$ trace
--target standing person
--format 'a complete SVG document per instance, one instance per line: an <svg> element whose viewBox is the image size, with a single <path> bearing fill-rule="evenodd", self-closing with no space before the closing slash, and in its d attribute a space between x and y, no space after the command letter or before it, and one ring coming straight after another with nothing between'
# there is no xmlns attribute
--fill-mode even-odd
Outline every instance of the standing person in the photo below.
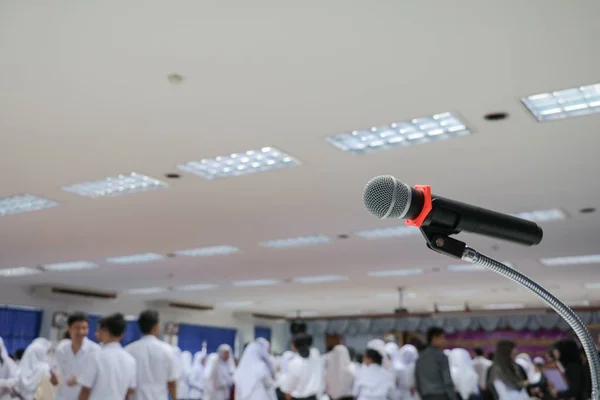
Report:
<svg viewBox="0 0 600 400"><path fill-rule="evenodd" d="M585 373L583 367L583 362L579 348L574 340L568 339L557 342L554 347L553 353L554 357L561 364L568 386L568 390L556 393L557 397L561 399L568 399L583 400L583 396L585 389Z"/></svg>
<svg viewBox="0 0 600 400"><path fill-rule="evenodd" d="M479 381L479 387L481 391L486 390L486 379L488 371L493 362L484 357L484 352L482 348L474 348L475 357L473 360L473 367L478 376Z"/></svg>
<svg viewBox="0 0 600 400"><path fill-rule="evenodd" d="M67 331L70 339L62 339L56 349L56 363L62 379L58 382L59 386L56 398L58 400L77 400L81 389L78 379L78 375L84 370L86 363L91 355L100 350L100 346L87 338L89 330L89 320L87 314L80 312L76 312L69 315L67 323L68 324Z"/></svg>
<svg viewBox="0 0 600 400"><path fill-rule="evenodd" d="M455 348L450 352L449 361L451 375L456 391L460 396L462 400L474 400L478 399L480 393L479 388L479 378L473 366L473 362L469 353L466 349L460 348Z"/></svg>
<svg viewBox="0 0 600 400"><path fill-rule="evenodd" d="M230 361L232 361L232 349L228 344L223 344L218 347L217 352L208 356L204 373L204 400L229 400L231 390L233 383L232 377L233 369Z"/></svg>
<svg viewBox="0 0 600 400"><path fill-rule="evenodd" d="M433 327L428 330L427 337L428 345L421 353L415 367L415 377L416 389L420 396L424 400L458 400L454 388L450 371L448 357L444 354L445 340L445 335L444 330L438 327Z"/></svg>
<svg viewBox="0 0 600 400"><path fill-rule="evenodd" d="M280 388L287 400L316 400L318 395L321 394L323 384L322 364L318 350L311 348L312 342L312 336L304 333L296 335L293 340L291 348L295 353L287 365L287 369L281 380Z"/></svg>
<svg viewBox="0 0 600 400"><path fill-rule="evenodd" d="M235 400L276 400L275 385L275 377L271 365L270 356L266 345L257 340L247 346L242 355L234 376L235 396Z"/></svg>
<svg viewBox="0 0 600 400"><path fill-rule="evenodd" d="M202 351L197 352L194 356L192 367L188 381L189 390L188 397L191 400L203 400L204 384L204 369L206 362L206 356L204 348Z"/></svg>
<svg viewBox="0 0 600 400"><path fill-rule="evenodd" d="M399 353L400 366L399 367L399 381L398 383L402 400L415 400L416 396L415 395L416 391L415 386L415 369L416 363L419 357L419 353L416 347L410 343L401 347Z"/></svg>
<svg viewBox="0 0 600 400"><path fill-rule="evenodd" d="M81 388L78 400L92 400L125 399L134 393L136 386L136 376L137 372L135 359L121 347L120 341L123 337L126 329L126 320L122 314L117 313L102 318L98 324L98 334L101 341L104 345L100 351L94 353L87 364L85 369L79 377Z"/></svg>
<svg viewBox="0 0 600 400"><path fill-rule="evenodd" d="M487 379L487 386L492 395L495 400L528 400L529 396L526 390L527 383L526 378L522 373L520 368L515 361L516 355L516 348L514 343L510 341L500 341L497 344L493 365L490 367Z"/></svg>
<svg viewBox="0 0 600 400"><path fill-rule="evenodd" d="M50 381L56 379L50 368L48 361L48 354L52 346L51 342L44 338L36 338L26 349L22 358L18 375L17 382L13 389L17 396L23 400L34 400L34 394L43 392L43 396L48 396L52 391L52 389Z"/></svg>
<svg viewBox="0 0 600 400"><path fill-rule="evenodd" d="M360 369L355 378L353 388L353 396L358 400L387 400L393 397L395 387L394 382L394 377L390 371L383 366L384 361L386 354L384 350L377 350L370 348L366 350L363 359L364 367Z"/></svg>
<svg viewBox="0 0 600 400"><path fill-rule="evenodd" d="M328 361L325 372L325 393L329 396L331 400L351 400L354 380L354 371L349 351L344 345L338 345L333 348L328 357Z"/></svg>
<svg viewBox="0 0 600 400"><path fill-rule="evenodd" d="M17 368L16 364L9 356L5 346L2 338L0 336L0 400L8 400L11 398L10 394L17 381Z"/></svg>
<svg viewBox="0 0 600 400"><path fill-rule="evenodd" d="M402 400L402 390L400 386L401 382L402 366L400 360L399 349L398 345L394 342L387 342L385 346L386 353L390 360L389 370L392 375L394 379L394 391L392 395L392 400Z"/></svg>
<svg viewBox="0 0 600 400"><path fill-rule="evenodd" d="M143 337L124 348L136 361L136 379L137 387L132 400L165 400L169 394L172 399L177 399L177 379L178 369L175 356L170 345L158 339L161 333L159 313L154 310L144 310L138 317L138 325Z"/></svg>

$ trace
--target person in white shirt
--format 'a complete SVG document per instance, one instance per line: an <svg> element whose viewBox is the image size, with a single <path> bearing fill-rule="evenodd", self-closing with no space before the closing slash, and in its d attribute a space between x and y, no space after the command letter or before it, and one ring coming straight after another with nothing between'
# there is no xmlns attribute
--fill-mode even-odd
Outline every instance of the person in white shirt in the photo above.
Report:
<svg viewBox="0 0 600 400"><path fill-rule="evenodd" d="M526 377L522 376L522 372L515 361L516 355L516 348L514 343L510 341L498 341L493 363L490 369L487 379L487 386L492 392L495 399L500 400L528 400L529 396L526 390Z"/></svg>
<svg viewBox="0 0 600 400"><path fill-rule="evenodd" d="M393 375L382 365L386 356L384 348L378 351L368 347L363 358L364 367L359 370L354 382L353 393L356 400L387 400L392 398L395 388Z"/></svg>
<svg viewBox="0 0 600 400"><path fill-rule="evenodd" d="M275 385L275 378L271 364L270 356L267 347L262 343L257 340L249 344L244 351L234 375L235 397L236 400L276 400Z"/></svg>
<svg viewBox="0 0 600 400"><path fill-rule="evenodd" d="M0 400L7 400L11 398L10 394L17 381L17 367L14 361L9 356L5 346L2 338L0 336Z"/></svg>
<svg viewBox="0 0 600 400"><path fill-rule="evenodd" d="M127 325L123 314L118 313L103 318L99 321L98 337L104 345L100 351L94 353L78 378L81 388L78 400L110 400L125 399L134 393L136 386L136 361L129 353L122 348L120 341L123 337Z"/></svg>
<svg viewBox="0 0 600 400"><path fill-rule="evenodd" d="M37 338L27 347L23 355L20 365L17 381L13 389L18 398L25 400L33 400L35 392L45 381L50 384L49 380L53 379L54 375L51 370L48 361L48 354L53 344L48 340L44 338Z"/></svg>
<svg viewBox="0 0 600 400"><path fill-rule="evenodd" d="M207 360L204 375L204 400L229 400L233 383L233 378L234 369L232 355L232 349L228 344L223 344L218 347L217 353L210 354Z"/></svg>
<svg viewBox="0 0 600 400"><path fill-rule="evenodd" d="M204 369L206 362L206 350L204 349L198 352L194 355L194 359L192 365L192 369L188 380L188 384L190 389L187 397L191 400L203 400L204 384Z"/></svg>
<svg viewBox="0 0 600 400"><path fill-rule="evenodd" d="M354 370L349 351L345 346L337 344L329 354L325 372L325 393L333 400L345 400L352 399L352 393L354 378Z"/></svg>
<svg viewBox="0 0 600 400"><path fill-rule="evenodd" d="M485 358L483 349L479 348L474 349L475 356L473 360L473 367L478 376L479 382L479 387L481 391L486 390L486 380L488 369L492 366L492 361Z"/></svg>
<svg viewBox="0 0 600 400"><path fill-rule="evenodd" d="M415 377L415 371L416 363L419 357L418 349L414 345L408 344L401 347L398 354L399 362L399 375L398 386L400 393L401 400L416 400Z"/></svg>
<svg viewBox="0 0 600 400"><path fill-rule="evenodd" d="M75 312L69 316L67 329L70 339L64 339L58 344L55 354L57 367L61 377L60 382L52 382L59 385L56 400L77 400L81 389L78 380L78 375L83 371L88 360L91 354L100 350L100 346L87 338L89 330L89 322L88 317L85 313Z"/></svg>
<svg viewBox="0 0 600 400"><path fill-rule="evenodd" d="M280 385L280 389L285 395L288 400L316 400L323 390L323 366L319 351L311 347L312 343L312 336L305 334L299 334L294 337L292 345L292 350L296 353L288 363L286 371L282 377Z"/></svg>
<svg viewBox="0 0 600 400"><path fill-rule="evenodd" d="M179 386L183 392L178 393L178 399L183 400L187 400L189 397L190 388L189 383L189 378L191 374L192 368L193 357L190 351L182 351L180 356L181 360L181 374L179 382Z"/></svg>
<svg viewBox="0 0 600 400"><path fill-rule="evenodd" d="M144 337L128 345L125 349L136 360L137 374L136 381L137 387L132 400L165 400L169 394L172 399L177 399L177 388L178 368L175 356L170 345L158 339L161 332L159 313L154 310L145 310L138 316L138 326Z"/></svg>
<svg viewBox="0 0 600 400"><path fill-rule="evenodd" d="M455 348L450 352L449 361L451 376L456 391L463 400L467 400L479 397L479 378L474 369L471 357L468 351L462 348Z"/></svg>

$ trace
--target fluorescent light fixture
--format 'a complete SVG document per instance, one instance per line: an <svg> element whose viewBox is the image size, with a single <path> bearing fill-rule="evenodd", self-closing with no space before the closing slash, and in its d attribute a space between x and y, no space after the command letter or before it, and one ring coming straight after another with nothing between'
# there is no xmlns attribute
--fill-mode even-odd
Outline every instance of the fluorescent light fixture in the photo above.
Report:
<svg viewBox="0 0 600 400"><path fill-rule="evenodd" d="M321 235L317 236L307 236L291 238L271 240L259 244L264 247L277 249L286 248L291 248L311 246L315 245L324 244L330 242L330 239L326 236Z"/></svg>
<svg viewBox="0 0 600 400"><path fill-rule="evenodd" d="M55 201L40 197L28 194L22 194L20 195L16 195L0 198L0 216L10 215L39 210L56 207L60 204Z"/></svg>
<svg viewBox="0 0 600 400"><path fill-rule="evenodd" d="M588 115L600 112L600 83L546 93L542 93L525 97L520 99L533 116L540 122L573 117Z"/></svg>
<svg viewBox="0 0 600 400"><path fill-rule="evenodd" d="M546 266L567 266L572 265L595 264L600 263L600 253L595 255L591 255L577 256L566 257L546 258L540 260L540 263Z"/></svg>
<svg viewBox="0 0 600 400"><path fill-rule="evenodd" d="M437 305L437 310L441 312L450 312L465 311L465 305Z"/></svg>
<svg viewBox="0 0 600 400"><path fill-rule="evenodd" d="M240 308L249 307L253 305L255 303L252 301L227 301L229 302L224 302L220 304L221 307L228 308Z"/></svg>
<svg viewBox="0 0 600 400"><path fill-rule="evenodd" d="M106 263L119 264L130 264L152 262L161 260L165 258L163 255L152 253L144 253L140 254L124 256L106 258Z"/></svg>
<svg viewBox="0 0 600 400"><path fill-rule="evenodd" d="M74 184L63 187L63 190L83 196L95 198L106 197L112 197L160 189L165 189L169 186L167 184L154 178L133 172L128 174L122 174L113 177L109 177L99 180Z"/></svg>
<svg viewBox="0 0 600 400"><path fill-rule="evenodd" d="M525 308L525 304L519 303L503 303L501 304L489 304L484 306L484 309L489 310L506 310L517 309L521 309Z"/></svg>
<svg viewBox="0 0 600 400"><path fill-rule="evenodd" d="M35 275L41 273L41 270L35 268L21 267L14 267L16 268L0 269L0 277L20 277L24 276Z"/></svg>
<svg viewBox="0 0 600 400"><path fill-rule="evenodd" d="M600 289L600 282L593 282L589 283L585 283L585 288L588 289Z"/></svg>
<svg viewBox="0 0 600 400"><path fill-rule="evenodd" d="M423 274L425 272L421 269L403 269L401 270L388 270L372 271L368 273L369 276L374 277L394 277L411 276Z"/></svg>
<svg viewBox="0 0 600 400"><path fill-rule="evenodd" d="M451 138L452 137L468 135L472 133L458 117L448 112L426 117L418 118L407 121L393 123L389 125L330 136L327 141L339 149L351 153L360 154L423 143Z"/></svg>
<svg viewBox="0 0 600 400"><path fill-rule="evenodd" d="M266 286L275 285L279 283L280 283L280 281L272 279L262 279L260 280L255 280L237 281L233 282L233 286L240 287L245 287Z"/></svg>
<svg viewBox="0 0 600 400"><path fill-rule="evenodd" d="M377 297L375 298L388 300L389 299L395 299L395 300L399 299L399 293L397 292L395 293L380 293L375 296ZM408 293L403 293L403 298L406 299L410 299L415 298L417 297L416 293L412 292L406 292Z"/></svg>
<svg viewBox="0 0 600 400"><path fill-rule="evenodd" d="M404 226L397 226L399 227L394 227L378 229L364 230L359 231L354 233L358 236L363 238L372 240L375 239L412 236L421 234L419 228Z"/></svg>
<svg viewBox="0 0 600 400"><path fill-rule="evenodd" d="M330 282L346 280L349 278L339 275L319 275L317 276L308 276L298 277L294 278L294 282L303 284L318 283Z"/></svg>
<svg viewBox="0 0 600 400"><path fill-rule="evenodd" d="M453 272L477 272L486 271L488 270L484 267L479 266L474 264L458 264L456 265L451 265L447 266L447 270ZM504 264L509 266L509 267L513 268L513 264L509 262L503 262Z"/></svg>
<svg viewBox="0 0 600 400"><path fill-rule="evenodd" d="M444 292L443 291L440 295L444 297L468 297L473 295L477 293L477 291L475 290L470 289L467 289L463 290L456 290Z"/></svg>
<svg viewBox="0 0 600 400"><path fill-rule="evenodd" d="M177 166L180 170L200 176L210 180L220 178L244 175L300 165L300 162L296 159L278 149L271 147L264 147L258 150L250 150L240 153L233 153L226 156L220 156L213 158L189 162Z"/></svg>
<svg viewBox="0 0 600 400"><path fill-rule="evenodd" d="M239 252L239 248L231 246L225 245L215 246L175 251L174 254L180 256L199 257L203 257L223 255L227 255Z"/></svg>
<svg viewBox="0 0 600 400"><path fill-rule="evenodd" d="M523 212L511 215L517 217L534 222L546 222L562 220L566 219L567 215L563 211L559 209L551 209L547 210L539 210L527 212Z"/></svg>
<svg viewBox="0 0 600 400"><path fill-rule="evenodd" d="M73 261L75 262L55 263L42 265L41 268L46 271L71 271L93 269L98 267L97 264L87 261Z"/></svg>
<svg viewBox="0 0 600 400"><path fill-rule="evenodd" d="M167 289L166 288L156 287L150 287L148 288L138 288L126 290L125 292L132 295L144 295L162 293L167 291Z"/></svg>
<svg viewBox="0 0 600 400"><path fill-rule="evenodd" d="M588 300L579 300L575 301L567 301L566 304L571 307L586 307L590 306L590 301Z"/></svg>
<svg viewBox="0 0 600 400"><path fill-rule="evenodd" d="M196 291L209 290L217 288L219 286L212 284L191 284L189 285L178 286L174 288L174 289L178 291Z"/></svg>

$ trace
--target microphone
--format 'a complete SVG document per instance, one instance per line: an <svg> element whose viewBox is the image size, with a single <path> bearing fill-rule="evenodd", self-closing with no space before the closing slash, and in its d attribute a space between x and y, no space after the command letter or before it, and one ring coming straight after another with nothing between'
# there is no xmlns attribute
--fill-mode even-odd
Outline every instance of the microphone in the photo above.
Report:
<svg viewBox="0 0 600 400"><path fill-rule="evenodd" d="M367 184L364 190L363 197L366 208L376 217L382 219L392 218L399 219L405 219L407 225L417 227L426 226L452 234L464 231L513 242L529 246L539 244L543 236L543 231L536 223L509 215L471 205L431 194L431 187L423 185L410 186L389 175L383 175L371 179Z"/></svg>

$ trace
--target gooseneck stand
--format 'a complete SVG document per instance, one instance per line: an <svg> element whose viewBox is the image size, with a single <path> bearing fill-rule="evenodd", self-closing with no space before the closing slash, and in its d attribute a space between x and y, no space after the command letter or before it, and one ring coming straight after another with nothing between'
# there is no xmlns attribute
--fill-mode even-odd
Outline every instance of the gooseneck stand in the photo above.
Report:
<svg viewBox="0 0 600 400"><path fill-rule="evenodd" d="M506 265L482 254L471 248L467 247L465 243L450 237L448 232L430 227L420 227L430 249L439 253L458 258L490 270L517 283L541 299L569 324L579 339L588 359L592 382L592 400L599 400L600 390L599 382L600 360L594 341L585 325L573 310L541 286L525 275Z"/></svg>

